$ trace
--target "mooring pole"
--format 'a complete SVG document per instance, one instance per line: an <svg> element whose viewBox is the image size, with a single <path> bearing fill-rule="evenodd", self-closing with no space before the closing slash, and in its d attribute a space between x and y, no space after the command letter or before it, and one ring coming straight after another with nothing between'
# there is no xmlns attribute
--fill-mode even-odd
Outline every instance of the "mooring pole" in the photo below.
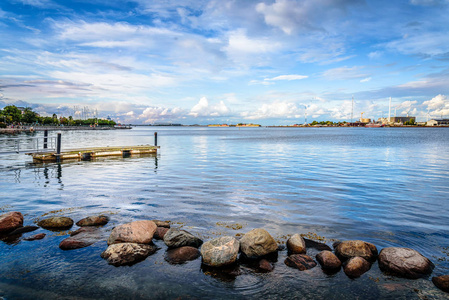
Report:
<svg viewBox="0 0 449 300"><path fill-rule="evenodd" d="M48 134L48 130L44 130L44 137L43 148L46 149L47 149L48 145L47 147L48 138L47 140Z"/></svg>
<svg viewBox="0 0 449 300"><path fill-rule="evenodd" d="M58 133L57 136L56 152L56 156L57 162L60 162L61 146L61 133Z"/></svg>
<svg viewBox="0 0 449 300"><path fill-rule="evenodd" d="M154 145L157 146L157 132L155 132L154 135Z"/></svg>

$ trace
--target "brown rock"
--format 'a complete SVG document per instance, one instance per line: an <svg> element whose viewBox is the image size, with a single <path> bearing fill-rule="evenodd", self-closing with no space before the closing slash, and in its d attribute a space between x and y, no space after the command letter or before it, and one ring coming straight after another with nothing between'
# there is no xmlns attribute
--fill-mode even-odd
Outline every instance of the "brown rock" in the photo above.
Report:
<svg viewBox="0 0 449 300"><path fill-rule="evenodd" d="M310 269L316 266L316 262L309 256L304 254L294 254L287 257L284 262L287 266L291 267L296 268L302 271Z"/></svg>
<svg viewBox="0 0 449 300"><path fill-rule="evenodd" d="M72 233L70 237L63 240L59 245L60 249L65 250L70 250L82 248L89 246L100 240L104 237L102 233L98 228L94 227L83 227L78 230Z"/></svg>
<svg viewBox="0 0 449 300"><path fill-rule="evenodd" d="M305 238L304 239L306 247L307 248L313 248L320 251L329 250L327 251L332 251L332 249L327 245L325 243L317 242L316 241Z"/></svg>
<svg viewBox="0 0 449 300"><path fill-rule="evenodd" d="M287 248L289 251L289 253L296 254L302 254L306 253L306 245L304 239L298 234L294 234L294 235L290 237L287 241Z"/></svg>
<svg viewBox="0 0 449 300"><path fill-rule="evenodd" d="M175 248L167 250L165 257L166 261L172 264L180 264L197 259L200 255L200 251L197 248L189 246L182 246L184 247Z"/></svg>
<svg viewBox="0 0 449 300"><path fill-rule="evenodd" d="M432 283L433 281L434 285L443 291L449 293L449 275L444 275L443 276L433 277L432 279Z"/></svg>
<svg viewBox="0 0 449 300"><path fill-rule="evenodd" d="M156 225L158 227L170 228L170 221L153 220L152 220Z"/></svg>
<svg viewBox="0 0 449 300"><path fill-rule="evenodd" d="M341 262L335 254L330 251L326 250L324 250L316 255L316 259L320 264L322 268L322 269L329 270L339 270L341 267Z"/></svg>
<svg viewBox="0 0 449 300"><path fill-rule="evenodd" d="M45 219L39 221L37 225L43 228L48 229L67 229L73 226L73 221L71 218L65 217L53 217Z"/></svg>
<svg viewBox="0 0 449 300"><path fill-rule="evenodd" d="M377 257L377 248L373 244L358 240L351 240L349 241L344 241L338 244L335 249L335 253L339 258L339 259L343 261L348 259L352 257L361 257L369 261L374 261Z"/></svg>
<svg viewBox="0 0 449 300"><path fill-rule="evenodd" d="M0 233L7 232L11 231L15 229L23 226L23 215L19 212L11 212L0 215Z"/></svg>
<svg viewBox="0 0 449 300"><path fill-rule="evenodd" d="M109 237L108 241L108 245L120 243L130 243L147 244L151 243L154 234L156 230L156 226L154 222L147 220L140 221L136 221L118 226L113 229Z"/></svg>
<svg viewBox="0 0 449 300"><path fill-rule="evenodd" d="M245 234L240 241L240 248L243 253L248 257L260 257L268 254L277 251L278 247L277 243L274 239L266 230L258 228L259 229L254 229Z"/></svg>
<svg viewBox="0 0 449 300"><path fill-rule="evenodd" d="M45 233L39 233L41 234L38 234L22 239L26 241L31 241L43 239L46 235Z"/></svg>
<svg viewBox="0 0 449 300"><path fill-rule="evenodd" d="M25 227L20 227L8 233L8 235L17 235L22 234L27 232L31 232L36 230L40 228L37 226L23 226Z"/></svg>
<svg viewBox="0 0 449 300"><path fill-rule="evenodd" d="M240 244L238 240L231 236L224 236L208 241L202 245L201 251L202 259L203 263L209 266L215 267L219 267L231 264L237 260Z"/></svg>
<svg viewBox="0 0 449 300"><path fill-rule="evenodd" d="M370 269L371 265L368 261L361 257L351 257L344 266L344 271L347 276L351 278L355 278L359 277Z"/></svg>
<svg viewBox="0 0 449 300"><path fill-rule="evenodd" d="M150 255L156 252L157 248L153 245L144 244L128 243L121 243L119 244L113 244L108 247L100 256L108 261L108 263L116 266L127 265L131 265L143 260Z"/></svg>
<svg viewBox="0 0 449 300"><path fill-rule="evenodd" d="M272 264L267 260L265 259L261 259L258 263L257 270L260 272L270 272L274 270L274 268Z"/></svg>
<svg viewBox="0 0 449 300"><path fill-rule="evenodd" d="M395 247L383 248L379 255L379 266L382 271L401 277L414 279L426 276L432 273L434 266L432 262L415 250L407 248Z"/></svg>
<svg viewBox="0 0 449 300"><path fill-rule="evenodd" d="M109 217L102 215L98 215L100 216L90 216L82 219L76 223L76 225L81 227L86 226L99 226L106 225L109 221Z"/></svg>
<svg viewBox="0 0 449 300"><path fill-rule="evenodd" d="M169 229L170 228L162 227L158 227L157 226L156 231L153 237L154 238L158 240L163 240L165 235Z"/></svg>

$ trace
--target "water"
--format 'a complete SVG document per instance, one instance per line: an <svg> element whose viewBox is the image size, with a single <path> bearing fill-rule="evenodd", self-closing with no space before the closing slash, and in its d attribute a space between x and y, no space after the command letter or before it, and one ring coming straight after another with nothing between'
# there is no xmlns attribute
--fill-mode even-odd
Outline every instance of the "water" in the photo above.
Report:
<svg viewBox="0 0 449 300"><path fill-rule="evenodd" d="M25 216L25 225L31 225L44 215L69 216L76 221L88 215L103 213L112 217L106 229L134 220L145 219L171 220L175 227L182 227L206 240L222 235L242 234L254 228L264 227L281 243L285 243L288 234L305 233L312 237L321 236L330 246L334 240L360 239L373 243L380 249L390 246L410 247L419 251L436 265L433 275L449 274L449 230L447 220L449 213L449 130L438 128L264 128L137 127L131 130L63 132L63 148L152 144L154 131L158 131L158 142L161 148L157 156L100 159L96 161L35 164L26 155L0 156L0 212L21 211ZM105 240L86 248L69 251L61 251L57 244L68 235L41 229L22 236L45 232L48 237L39 241L0 242L0 295L7 299L189 299L289 298L366 299L440 299L449 297L435 288L429 279L407 280L383 275L376 262L361 278L350 280L342 271L334 275L325 275L319 267L303 272L284 266L286 251L280 251L273 273L256 273L250 265L240 265L240 275L232 277L202 269L200 259L181 265L171 265L164 260L165 246L158 240L159 251L142 262L130 267L112 267L99 256L107 247ZM39 136L43 133L21 134L20 136ZM12 146L3 141L2 150ZM310 250L308 254L313 256L317 253Z"/></svg>

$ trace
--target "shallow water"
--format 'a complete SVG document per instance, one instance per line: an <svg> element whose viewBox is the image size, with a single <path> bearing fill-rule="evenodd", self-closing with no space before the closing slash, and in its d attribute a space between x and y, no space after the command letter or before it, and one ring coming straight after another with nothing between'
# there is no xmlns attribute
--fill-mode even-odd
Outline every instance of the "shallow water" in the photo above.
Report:
<svg viewBox="0 0 449 300"><path fill-rule="evenodd" d="M361 239L373 243L380 249L390 246L410 247L419 251L435 264L434 275L449 274L449 228L447 224L449 191L449 130L438 128L239 128L136 127L131 130L63 132L63 149L80 147L153 144L154 130L158 132L159 153L155 156L104 159L93 161L35 164L25 155L0 156L0 212L21 211L25 216L25 225L31 225L45 214L69 216L76 221L88 215L104 213L112 217L107 229L126 222L142 219L156 219L169 220L206 240L221 235L236 235L261 226L283 244L289 234L310 232L310 237L321 236L330 246L334 240ZM273 272L266 274L256 273L249 265L242 265L238 277L224 277L202 269L200 259L181 265L170 265L164 260L165 246L158 240L159 251L142 262L130 267L112 267L99 257L107 243L102 241L83 249L62 252L57 244L68 235L40 230L22 236L45 232L48 236L41 241L8 243L0 242L0 295L7 299L71 298L78 299L177 299L279 298L376 299L380 298L411 299L449 297L435 288L429 279L405 280L381 274L376 262L361 278L351 280L342 272L330 276L323 273L319 267L303 272L284 266L286 251L280 252ZM10 148L10 144L2 141L2 150ZM41 136L42 132L18 136Z"/></svg>

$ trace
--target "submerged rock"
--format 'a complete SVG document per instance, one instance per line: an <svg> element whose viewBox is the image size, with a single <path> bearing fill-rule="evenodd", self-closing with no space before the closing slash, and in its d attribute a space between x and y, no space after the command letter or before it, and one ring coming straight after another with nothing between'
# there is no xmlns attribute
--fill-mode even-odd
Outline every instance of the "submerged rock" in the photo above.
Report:
<svg viewBox="0 0 449 300"><path fill-rule="evenodd" d="M153 220L152 220L156 225L158 227L170 228L170 221Z"/></svg>
<svg viewBox="0 0 449 300"><path fill-rule="evenodd" d="M89 246L102 239L104 236L100 229L93 227L83 227L78 230L72 233L70 237L63 240L59 245L60 249L65 250L70 250L82 248Z"/></svg>
<svg viewBox="0 0 449 300"><path fill-rule="evenodd" d="M156 230L156 225L154 222L147 220L143 220L139 221L136 221L118 226L113 229L109 237L108 241L108 245L120 243L130 243L147 244L151 243L154 234Z"/></svg>
<svg viewBox="0 0 449 300"><path fill-rule="evenodd" d="M379 266L382 271L401 277L414 279L426 276L431 274L435 265L428 259L415 250L409 248L393 247L383 248L379 255Z"/></svg>
<svg viewBox="0 0 449 300"><path fill-rule="evenodd" d="M326 250L324 250L316 255L317 260L320 264L322 268L322 269L327 270L336 271L340 269L341 267L341 262L335 254L330 251Z"/></svg>
<svg viewBox="0 0 449 300"><path fill-rule="evenodd" d="M158 240L163 240L165 235L169 229L170 228L162 227L157 227L153 237L154 238Z"/></svg>
<svg viewBox="0 0 449 300"><path fill-rule="evenodd" d="M359 277L370 269L371 265L368 261L361 257L351 257L344 266L344 271L347 276L351 278L355 278Z"/></svg>
<svg viewBox="0 0 449 300"><path fill-rule="evenodd" d="M273 271L274 270L274 266L266 259L261 259L258 263L257 267L257 271L260 272L264 272L264 273Z"/></svg>
<svg viewBox="0 0 449 300"><path fill-rule="evenodd" d="M166 261L172 264L180 264L197 259L197 258L201 255L199 250L197 248L189 246L184 246L182 247L169 249L166 253L165 258Z"/></svg>
<svg viewBox="0 0 449 300"><path fill-rule="evenodd" d="M48 229L67 229L73 226L73 222L74 223L72 219L67 217L52 217L50 218L44 219L40 221L39 221L37 225L43 228Z"/></svg>
<svg viewBox="0 0 449 300"><path fill-rule="evenodd" d="M254 257L260 257L268 254L277 251L278 247L277 243L274 239L266 230L258 228L259 229L254 229L245 234L240 241L240 248L243 253L249 258Z"/></svg>
<svg viewBox="0 0 449 300"><path fill-rule="evenodd" d="M0 233L5 233L13 230L17 228L22 227L23 223L23 215L19 212L10 212L0 215Z"/></svg>
<svg viewBox="0 0 449 300"><path fill-rule="evenodd" d="M294 254L287 257L284 262L287 266L295 268L300 270L301 271L307 270L312 268L316 266L316 262L309 256L304 254Z"/></svg>
<svg viewBox="0 0 449 300"><path fill-rule="evenodd" d="M226 236L218 238L206 242L202 245L201 252L203 263L206 265L214 267L219 267L231 264L237 260L240 244L238 240L231 236Z"/></svg>
<svg viewBox="0 0 449 300"><path fill-rule="evenodd" d="M449 275L444 275L443 276L433 277L432 279L432 283L433 281L434 285L443 291L449 293Z"/></svg>
<svg viewBox="0 0 449 300"><path fill-rule="evenodd" d="M327 251L332 251L332 249L327 245L325 243L317 242L316 241L305 238L304 239L306 247L307 248L313 248L320 251L329 250Z"/></svg>
<svg viewBox="0 0 449 300"><path fill-rule="evenodd" d="M296 254L302 254L306 253L306 244L304 239L298 234L294 234L294 235L290 237L287 241L287 248L289 251L289 253Z"/></svg>
<svg viewBox="0 0 449 300"><path fill-rule="evenodd" d="M22 239L26 241L31 241L43 239L46 235L45 233L39 233L41 234L38 234Z"/></svg>
<svg viewBox="0 0 449 300"><path fill-rule="evenodd" d="M23 226L25 227L20 227L10 232L8 235L15 235L22 234L27 232L31 232L36 230L40 228L37 226Z"/></svg>
<svg viewBox="0 0 449 300"><path fill-rule="evenodd" d="M358 240L350 240L348 241L344 241L337 244L335 249L335 253L339 258L341 260L346 260L353 257L361 257L368 261L372 262L376 260L378 253L377 248L373 244Z"/></svg>
<svg viewBox="0 0 449 300"><path fill-rule="evenodd" d="M122 243L118 244L113 244L108 247L101 255L102 258L106 259L108 263L114 265L114 266L131 265L141 261L157 251L156 246L152 245L145 244L129 243Z"/></svg>
<svg viewBox="0 0 449 300"><path fill-rule="evenodd" d="M197 237L196 237L187 231L183 230L170 228L165 234L163 239L165 244L170 248L176 248L185 246L189 246L197 248L203 243L203 241Z"/></svg>
<svg viewBox="0 0 449 300"><path fill-rule="evenodd" d="M90 216L82 219L77 222L76 225L81 227L86 226L99 226L106 225L109 221L109 217L102 215L98 215L100 216Z"/></svg>

